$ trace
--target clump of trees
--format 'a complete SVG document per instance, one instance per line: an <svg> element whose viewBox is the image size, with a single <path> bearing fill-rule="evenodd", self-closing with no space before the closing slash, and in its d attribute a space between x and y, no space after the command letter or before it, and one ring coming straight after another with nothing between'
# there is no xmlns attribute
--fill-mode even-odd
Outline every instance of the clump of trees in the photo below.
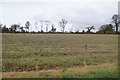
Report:
<svg viewBox="0 0 120 80"><path fill-rule="evenodd" d="M21 32L22 33L29 32L30 22L28 21L26 22L24 27L19 24L14 24L9 27L11 28L7 28L6 25L0 24L0 27L2 31L2 33L17 33Z"/></svg>
<svg viewBox="0 0 120 80"><path fill-rule="evenodd" d="M22 32L20 33L26 32L28 32L23 29L25 28L17 24L13 24L13 26L12 24L10 28L5 27L7 26L5 25L1 27L2 29L2 33L15 33Z"/></svg>
<svg viewBox="0 0 120 80"><path fill-rule="evenodd" d="M98 32L101 33L114 33L115 32L114 28L112 24L106 24L104 25L103 25L100 27Z"/></svg>

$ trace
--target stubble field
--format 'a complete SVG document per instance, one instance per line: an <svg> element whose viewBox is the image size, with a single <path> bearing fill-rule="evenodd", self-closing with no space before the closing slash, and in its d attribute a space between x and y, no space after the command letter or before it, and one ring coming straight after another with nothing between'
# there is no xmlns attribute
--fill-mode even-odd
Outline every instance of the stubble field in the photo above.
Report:
<svg viewBox="0 0 120 80"><path fill-rule="evenodd" d="M118 77L117 72L118 52L118 36L116 35L110 35L90 34L3 34L2 37L2 49L3 47L2 54L2 62L3 78L77 78L81 78L110 77Z"/></svg>

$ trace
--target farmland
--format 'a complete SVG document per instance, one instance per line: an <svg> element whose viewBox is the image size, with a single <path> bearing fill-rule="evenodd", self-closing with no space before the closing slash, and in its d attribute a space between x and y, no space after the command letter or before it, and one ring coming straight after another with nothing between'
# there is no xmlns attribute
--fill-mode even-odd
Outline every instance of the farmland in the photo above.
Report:
<svg viewBox="0 0 120 80"><path fill-rule="evenodd" d="M19 78L45 78L55 77L64 78L69 78L74 77L72 78L79 77L85 78L94 77L117 77L117 71L118 51L118 36L116 35L110 35L90 34L11 34L7 33L9 34L3 34L2 37L2 62L3 78L10 78L14 77Z"/></svg>

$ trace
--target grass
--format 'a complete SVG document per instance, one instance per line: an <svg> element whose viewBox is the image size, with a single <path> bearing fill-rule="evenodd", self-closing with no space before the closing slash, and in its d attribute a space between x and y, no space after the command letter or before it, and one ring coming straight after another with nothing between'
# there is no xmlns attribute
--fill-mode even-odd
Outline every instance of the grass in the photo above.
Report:
<svg viewBox="0 0 120 80"><path fill-rule="evenodd" d="M65 69L58 69L46 70L34 71L26 72L28 71L20 72L7 72L3 73L3 77L9 78L11 77L15 78L19 78L23 77L24 78L29 78L27 77L32 78L37 78L35 77L40 78L52 78L50 77L55 78L116 78L118 77L117 70L117 66L118 65L114 64L106 63L108 64L94 65L92 66L78 67L79 66Z"/></svg>
<svg viewBox="0 0 120 80"><path fill-rule="evenodd" d="M112 71L107 70L109 71L104 70L98 71L99 68L89 74L92 70L91 68L90 71L86 72L84 76L80 76L83 75L78 71L81 71L81 68L89 68L91 66L95 66L97 69L98 65L107 64L114 66L116 66L112 64L117 64L118 58L118 39L117 41L118 36L116 35L109 35L89 34L3 34L2 37L2 46L3 48L2 53L3 61L2 59L3 64L2 65L3 73L3 77L50 77L88 77L94 77L96 76L92 76L92 74L97 76L95 77L101 77L105 75L110 75L117 72L114 70L111 72ZM53 75L51 74L53 73L48 71L51 70L55 70L55 76ZM77 71L72 73L67 69L73 69L73 71L75 70ZM99 72L101 75L98 76ZM33 74L37 74L33 76L32 76ZM112 72L111 74L108 73ZM75 69L78 68L78 70ZM30 72L30 74L27 73ZM86 47L87 44L87 49ZM42 73L40 72L43 71ZM27 74L29 75L24 75Z"/></svg>
<svg viewBox="0 0 120 80"><path fill-rule="evenodd" d="M118 72L116 71L103 71L97 70L93 72L90 73L93 75L93 78L118 78Z"/></svg>

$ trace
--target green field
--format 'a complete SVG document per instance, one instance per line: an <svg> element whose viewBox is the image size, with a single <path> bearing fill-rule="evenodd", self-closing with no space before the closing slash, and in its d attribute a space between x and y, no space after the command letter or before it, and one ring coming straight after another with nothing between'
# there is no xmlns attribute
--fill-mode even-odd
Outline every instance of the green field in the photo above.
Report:
<svg viewBox="0 0 120 80"><path fill-rule="evenodd" d="M49 78L53 77L58 78L73 78L77 77L81 78L108 77L117 77L117 71L118 51L118 36L116 35L110 35L90 34L3 34L2 37L2 49L3 47L2 54L3 61L2 66L3 74L3 78L10 78L14 77L21 78L19 77L36 78Z"/></svg>

